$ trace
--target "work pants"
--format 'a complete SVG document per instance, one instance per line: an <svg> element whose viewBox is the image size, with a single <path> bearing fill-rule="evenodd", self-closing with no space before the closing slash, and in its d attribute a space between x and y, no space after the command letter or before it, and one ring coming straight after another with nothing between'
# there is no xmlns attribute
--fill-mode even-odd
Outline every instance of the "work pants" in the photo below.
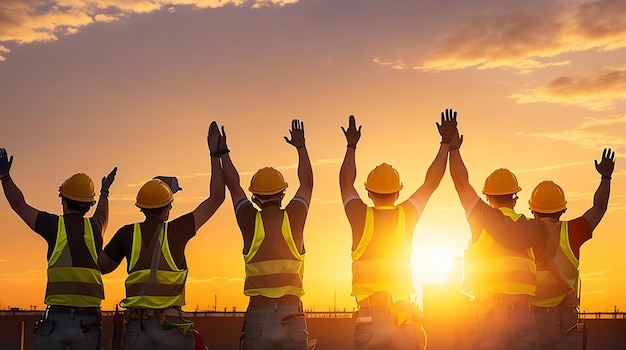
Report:
<svg viewBox="0 0 626 350"><path fill-rule="evenodd" d="M248 307L241 343L241 349L246 350L307 350L308 334L305 314L302 311L301 307L294 305L269 304Z"/></svg>
<svg viewBox="0 0 626 350"><path fill-rule="evenodd" d="M545 308L534 307L533 309L539 333L539 349L568 350L583 349L583 338L584 324L578 323L578 317L573 309L562 309L558 306L555 307ZM571 319L568 323L568 318Z"/></svg>
<svg viewBox="0 0 626 350"><path fill-rule="evenodd" d="M534 314L531 311L527 296L519 296L519 300L526 300L517 302L514 295L502 298L497 297L495 298L491 297L481 300L477 300L477 305L472 344L472 350L538 350L538 336L537 327Z"/></svg>
<svg viewBox="0 0 626 350"><path fill-rule="evenodd" d="M395 349L393 350L409 349L413 350L426 348L426 335L423 327L419 319L419 311L416 305L412 304L413 311L404 315L403 320L398 323L398 314L394 315L393 309L394 305L385 305L365 307L360 307L356 314L356 322L353 343L353 350Z"/></svg>
<svg viewBox="0 0 626 350"><path fill-rule="evenodd" d="M45 317L37 322L34 333L35 335L35 341L34 348L37 350L65 350L69 347L72 350L94 350L99 349L101 326L99 311L87 312L80 311L80 308L60 307L54 307L57 309L47 309Z"/></svg>
<svg viewBox="0 0 626 350"><path fill-rule="evenodd" d="M182 331L178 328L170 324L163 321L163 316L171 316L182 320L182 312L178 309L173 308L164 310L155 310L151 309L135 310L131 311L126 326L125 337L127 350L194 350L194 333L190 327L188 331ZM162 315L161 312L167 312L167 315Z"/></svg>

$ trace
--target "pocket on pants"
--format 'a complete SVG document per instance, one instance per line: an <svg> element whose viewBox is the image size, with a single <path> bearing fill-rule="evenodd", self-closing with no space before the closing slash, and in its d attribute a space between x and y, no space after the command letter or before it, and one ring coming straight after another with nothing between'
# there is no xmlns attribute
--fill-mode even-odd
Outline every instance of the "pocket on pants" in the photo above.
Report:
<svg viewBox="0 0 626 350"><path fill-rule="evenodd" d="M519 330L518 333L520 337L524 342L529 343L537 343L538 341L538 331L530 330Z"/></svg>
<svg viewBox="0 0 626 350"><path fill-rule="evenodd" d="M40 336L47 336L51 334L54 330L56 326L56 322L52 320L47 319L43 319L38 321L37 322L35 326L34 333L34 334Z"/></svg>
<svg viewBox="0 0 626 350"><path fill-rule="evenodd" d="M261 324L248 324L245 326L244 333L244 339L257 339L261 337L262 331L263 328Z"/></svg>
<svg viewBox="0 0 626 350"><path fill-rule="evenodd" d="M354 333L354 342L357 344L365 344L369 343L372 337L373 333L371 330L360 330L356 329Z"/></svg>

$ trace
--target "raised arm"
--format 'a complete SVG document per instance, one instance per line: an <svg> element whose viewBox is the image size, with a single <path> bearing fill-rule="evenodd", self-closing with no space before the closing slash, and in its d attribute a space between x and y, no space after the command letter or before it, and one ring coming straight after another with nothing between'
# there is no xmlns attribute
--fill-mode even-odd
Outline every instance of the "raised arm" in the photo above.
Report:
<svg viewBox="0 0 626 350"><path fill-rule="evenodd" d="M293 119L292 122L292 128L289 130L291 139L285 136L284 138L286 142L290 144L296 148L298 153L298 176L300 184L295 196L303 198L308 203L310 203L313 186L313 174L311 164L305 142L304 129L304 123L297 119Z"/></svg>
<svg viewBox="0 0 626 350"><path fill-rule="evenodd" d="M421 207L424 208L432 194L439 185L444 174L447 163L448 153L452 139L458 133L457 128L456 112L451 109L445 109L445 115L443 111L441 114L441 124L436 123L440 136L442 137L439 149L434 160L427 170L424 182L411 197L416 200L417 200Z"/></svg>
<svg viewBox="0 0 626 350"><path fill-rule="evenodd" d="M219 150L219 145L220 133L217 124L213 121L210 125L207 137L207 141L209 149L211 162L211 168L210 191L209 197L202 202L192 213L194 218L195 226L197 231L215 212L223 202L225 198L225 181L220 161Z"/></svg>
<svg viewBox="0 0 626 350"><path fill-rule="evenodd" d="M21 191L13 181L10 175L10 170L13 160L13 156L8 157L7 153L5 148L0 148L0 176L4 193L10 206L27 225L34 231L37 216L39 211L26 203L23 193Z"/></svg>
<svg viewBox="0 0 626 350"><path fill-rule="evenodd" d="M594 160L596 169L601 176L601 181L594 195L593 206L582 215L588 220L592 230L597 226L607 210L610 192L610 183L615 163L614 159L615 153L609 148L604 148L601 161Z"/></svg>
<svg viewBox="0 0 626 350"><path fill-rule="evenodd" d="M463 136L457 133L452 139L449 153L450 173L456 190L462 204L467 214L468 214L472 207L480 198L469 182L469 178L467 169L462 159L460 152L460 147L463 141Z"/></svg>
<svg viewBox="0 0 626 350"><path fill-rule="evenodd" d="M347 144L346 152L340 170L339 179L342 198L342 202L346 203L346 200L353 198L359 198L358 192L355 190L354 184L356 177L356 169L355 156L356 148L361 136L361 124L357 129L355 119L353 115L350 115L349 120L349 125L347 130L342 126L341 128L346 138Z"/></svg>
<svg viewBox="0 0 626 350"><path fill-rule="evenodd" d="M104 234L108 223L109 207L108 198L109 194L109 190L111 186L114 181L116 175L117 167L114 167L112 171L106 176L102 178L102 182L99 200L95 211L93 217L97 220L101 222L102 228L101 233Z"/></svg>
<svg viewBox="0 0 626 350"><path fill-rule="evenodd" d="M226 185L230 193L233 207L236 207L240 201L247 198L245 193L240 184L240 177L229 155L230 151L228 148L226 140L226 135L223 125L221 128L222 132L219 144L219 152L222 163L224 177Z"/></svg>

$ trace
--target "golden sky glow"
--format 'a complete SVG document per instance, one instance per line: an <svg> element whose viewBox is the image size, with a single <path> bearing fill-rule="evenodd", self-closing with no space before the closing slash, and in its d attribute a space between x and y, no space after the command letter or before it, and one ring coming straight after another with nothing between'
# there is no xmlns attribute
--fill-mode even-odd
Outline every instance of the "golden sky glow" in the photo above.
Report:
<svg viewBox="0 0 626 350"><path fill-rule="evenodd" d="M626 170L621 161L626 152L626 3L620 0L576 1L459 0L442 2L403 0L243 0L29 1L3 0L0 6L0 145L15 157L11 174L33 208L60 214L58 187L71 173L86 172L96 183L116 165L119 174L111 189L111 215L105 235L106 243L122 225L144 219L133 203L140 184L156 175L177 175L184 190L174 196L173 218L193 210L208 194L209 166L206 133L212 119L226 128L233 161L240 172L244 189L255 171L265 165L280 168L288 182L287 199L297 189L296 151L283 140L294 117L303 120L315 178L313 197L305 231L305 307L326 310L333 305L350 310L355 304L350 295L350 229L341 204L337 174L346 148L341 128L352 113L363 127L357 155L357 188L366 199L363 183L369 170L384 161L399 170L404 186L401 201L419 187L440 143L435 124L445 107L458 110L459 128L465 139L462 151L474 187L479 193L486 175L503 166L517 173L522 189L516 210L530 216L527 203L533 188L542 180L552 179L564 188L569 205L564 219L580 217L590 206L600 179L593 166L605 146L615 149L617 158L608 212L581 251L582 309L598 311L626 308L624 267L625 241L621 219L626 209ZM242 243L228 195L225 203L187 246L189 271L187 309L222 307L244 309ZM447 171L417 226L414 243L415 284L439 282L449 274L443 266L462 254L469 238L469 227ZM0 199L0 307L43 305L47 245ZM105 308L112 308L124 295L125 262L105 280Z"/></svg>

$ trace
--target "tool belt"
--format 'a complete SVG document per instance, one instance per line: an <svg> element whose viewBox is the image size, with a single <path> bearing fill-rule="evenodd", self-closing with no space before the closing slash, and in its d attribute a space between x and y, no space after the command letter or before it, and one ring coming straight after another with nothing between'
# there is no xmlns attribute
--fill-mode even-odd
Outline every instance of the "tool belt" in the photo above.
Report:
<svg viewBox="0 0 626 350"><path fill-rule="evenodd" d="M298 296L294 295L285 295L278 298L272 298L261 296L251 296L250 298L248 307L251 308L265 307L269 305L286 305L297 306L301 312L302 310L302 301Z"/></svg>
<svg viewBox="0 0 626 350"><path fill-rule="evenodd" d="M385 291L380 291L382 292L377 292L370 295L366 297L358 302L359 308L367 308L365 309L376 307L382 307L380 306L388 307L393 304L393 298L389 293Z"/></svg>
<svg viewBox="0 0 626 350"><path fill-rule="evenodd" d="M177 307L169 307L171 308L161 309L133 308L125 311L125 318L127 322L133 322L140 321L142 331L146 330L144 323L144 321L152 317L158 317L160 326L165 330L176 328L184 335L186 335L194 328L194 322L186 319L182 317L182 310Z"/></svg>
<svg viewBox="0 0 626 350"><path fill-rule="evenodd" d="M476 299L476 307L477 315L485 315L495 310L518 311L532 313L532 305L530 302L530 295L518 294L512 295L495 293L481 296Z"/></svg>
<svg viewBox="0 0 626 350"><path fill-rule="evenodd" d="M96 315L96 316L100 314L100 307L75 307L67 306L53 305L49 305L46 309L46 314L51 313L65 313L73 315L73 314L80 315Z"/></svg>

